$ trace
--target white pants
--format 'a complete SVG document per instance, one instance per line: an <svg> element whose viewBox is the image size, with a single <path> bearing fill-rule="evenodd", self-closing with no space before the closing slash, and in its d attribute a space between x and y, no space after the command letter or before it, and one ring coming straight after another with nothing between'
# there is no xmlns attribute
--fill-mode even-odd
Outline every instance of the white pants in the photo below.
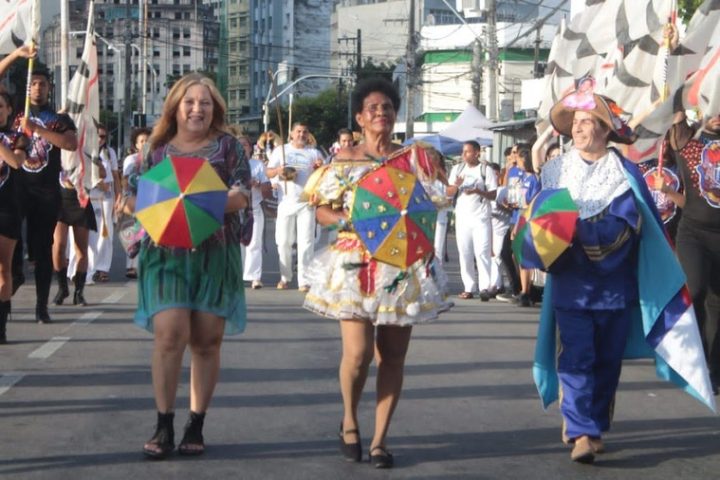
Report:
<svg viewBox="0 0 720 480"><path fill-rule="evenodd" d="M247 247L243 246L242 251L243 266L244 270L243 277L244 281L260 281L262 274L262 255L264 227L264 214L261 207L259 206L253 208L253 231L251 241Z"/></svg>
<svg viewBox="0 0 720 480"><path fill-rule="evenodd" d="M298 278L298 286L304 286L309 284L305 276L305 272L312 258L313 254L315 223L315 212L313 207L304 206L290 214L285 213L279 207L276 222L275 238L278 250L281 280L288 283L293 279L292 263L292 244L297 242Z"/></svg>
<svg viewBox="0 0 720 480"><path fill-rule="evenodd" d="M480 290L490 290L491 256L491 223L490 218L485 219L469 218L457 218L455 223L461 278L466 292L474 292L476 288ZM477 268L477 274L475 270L475 264Z"/></svg>
<svg viewBox="0 0 720 480"><path fill-rule="evenodd" d="M498 289L503 287L502 264L501 254L504 238L509 228L509 223L506 221L493 218L491 223L492 227L492 243L491 282L491 287Z"/></svg>
<svg viewBox="0 0 720 480"><path fill-rule="evenodd" d="M446 214L443 221L439 219L436 223L435 229L434 246L434 252L436 260L440 265L443 265L444 261L447 227L448 229L448 220Z"/></svg>
<svg viewBox="0 0 720 480"><path fill-rule="evenodd" d="M111 190L101 198L103 200L93 198L93 205L97 227L97 232L93 231L89 231L88 250L88 275L93 276L91 275L97 271L109 272L112 260L114 231L113 216L114 197Z"/></svg>

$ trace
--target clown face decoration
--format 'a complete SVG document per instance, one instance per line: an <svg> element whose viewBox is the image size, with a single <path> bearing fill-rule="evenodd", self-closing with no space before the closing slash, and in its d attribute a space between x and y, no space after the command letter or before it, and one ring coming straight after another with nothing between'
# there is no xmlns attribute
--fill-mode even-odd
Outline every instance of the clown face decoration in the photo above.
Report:
<svg viewBox="0 0 720 480"><path fill-rule="evenodd" d="M720 142L711 142L705 146L702 152L700 164L695 168L699 176L699 189L701 194L706 200L709 205L714 208L720 208Z"/></svg>

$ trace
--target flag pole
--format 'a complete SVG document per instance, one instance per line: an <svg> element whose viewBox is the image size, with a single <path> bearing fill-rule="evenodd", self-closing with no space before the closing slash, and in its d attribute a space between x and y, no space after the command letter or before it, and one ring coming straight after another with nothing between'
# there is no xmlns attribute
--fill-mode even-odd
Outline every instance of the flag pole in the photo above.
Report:
<svg viewBox="0 0 720 480"><path fill-rule="evenodd" d="M277 98L277 87L275 77L269 69L268 74L270 77L271 82L272 94L275 99L276 113L277 118L280 142L282 163L281 164L283 171L287 163L286 162L284 146L285 142L282 134L283 132L282 116L278 99ZM284 179L283 190L284 193L287 193L287 179Z"/></svg>
<svg viewBox="0 0 720 480"><path fill-rule="evenodd" d="M35 48L36 44L36 40L35 39L39 32L39 0L34 0L31 7L31 19L32 33L29 45L30 45L31 49ZM24 113L24 118L29 118L30 112L30 96L32 73L34 66L34 57L30 57L28 60L28 67L26 89L26 93Z"/></svg>
<svg viewBox="0 0 720 480"><path fill-rule="evenodd" d="M671 41L671 36L667 33L664 38L665 56L663 75L663 85L661 93L661 101L666 101L669 96L669 86L667 80L667 76L670 53ZM657 170L659 175L662 176L663 172L666 143L663 138L660 143L657 164ZM671 0L671 8L668 17L668 22L665 28L674 27L677 15L677 11L676 0Z"/></svg>

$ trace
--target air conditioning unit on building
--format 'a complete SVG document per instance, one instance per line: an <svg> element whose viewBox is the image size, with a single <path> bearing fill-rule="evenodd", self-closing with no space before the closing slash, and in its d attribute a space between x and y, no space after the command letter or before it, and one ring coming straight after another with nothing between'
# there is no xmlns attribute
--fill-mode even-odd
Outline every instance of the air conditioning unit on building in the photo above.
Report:
<svg viewBox="0 0 720 480"><path fill-rule="evenodd" d="M467 18L473 18L482 16L483 12L487 10L487 4L486 0L456 0L457 9L462 11L466 19Z"/></svg>

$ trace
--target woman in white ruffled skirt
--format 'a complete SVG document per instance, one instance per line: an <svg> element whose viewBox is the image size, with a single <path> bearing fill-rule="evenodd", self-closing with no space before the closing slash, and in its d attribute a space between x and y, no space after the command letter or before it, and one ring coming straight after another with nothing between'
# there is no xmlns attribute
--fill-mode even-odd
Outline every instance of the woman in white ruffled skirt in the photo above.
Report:
<svg viewBox="0 0 720 480"><path fill-rule="evenodd" d="M392 414L401 394L404 365L413 325L433 320L451 305L446 302L440 267L430 259L419 260L404 270L373 259L349 224L348 211L352 201L353 187L362 176L386 162L415 175L427 189L436 179L436 167L431 157L418 147L403 148L390 140L400 99L393 85L386 81L377 79L361 82L354 91L352 106L356 121L363 131L365 141L357 146L340 150L331 163L320 168L307 183L305 191L311 203L317 206L316 217L321 225L339 229L337 241L327 248L317 253L309 269L311 288L306 297L304 307L321 315L339 320L343 346L339 374L344 411L339 433L340 448L346 460L359 462L363 457L357 415L357 409L373 356L377 364L377 401L374 434L370 443L369 460L375 468L391 468L394 459L386 447L386 438Z"/></svg>

